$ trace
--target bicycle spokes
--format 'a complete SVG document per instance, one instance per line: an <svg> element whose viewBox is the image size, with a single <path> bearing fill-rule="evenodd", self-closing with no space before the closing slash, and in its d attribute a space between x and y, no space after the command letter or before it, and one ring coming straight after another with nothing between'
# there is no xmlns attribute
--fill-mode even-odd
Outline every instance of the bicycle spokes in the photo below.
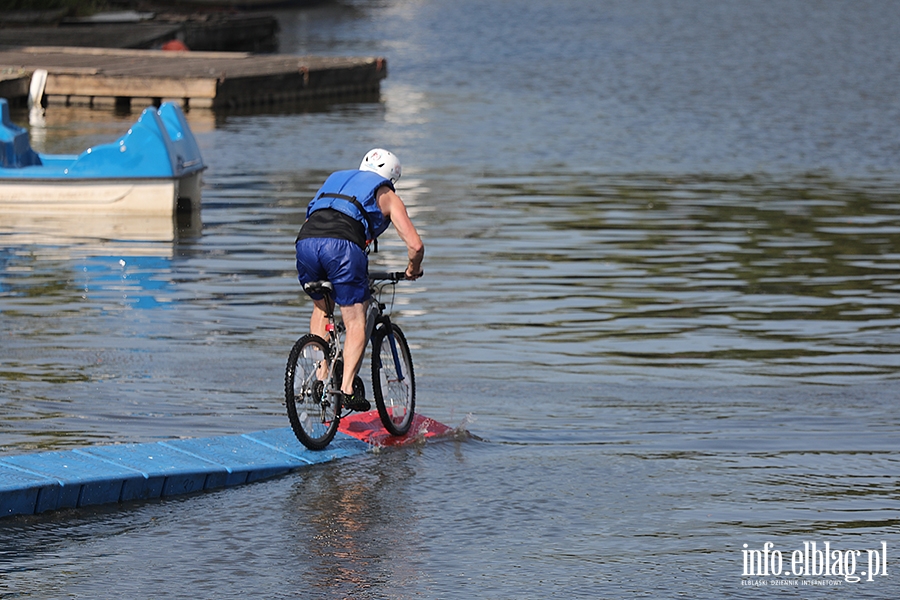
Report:
<svg viewBox="0 0 900 600"><path fill-rule="evenodd" d="M376 403L382 423L392 435L405 435L409 429L415 409L415 379L408 345L399 327L392 323L376 331L372 341L373 361L373 384Z"/></svg>
<svg viewBox="0 0 900 600"><path fill-rule="evenodd" d="M292 349L288 362L285 379L285 390L288 415L293 429L299 440L310 449L321 449L328 445L337 430L339 419L340 402L328 393L327 376L333 375L334 367L328 362L328 347L325 341L318 337L310 334L297 341ZM324 382L321 375L324 371L327 375Z"/></svg>

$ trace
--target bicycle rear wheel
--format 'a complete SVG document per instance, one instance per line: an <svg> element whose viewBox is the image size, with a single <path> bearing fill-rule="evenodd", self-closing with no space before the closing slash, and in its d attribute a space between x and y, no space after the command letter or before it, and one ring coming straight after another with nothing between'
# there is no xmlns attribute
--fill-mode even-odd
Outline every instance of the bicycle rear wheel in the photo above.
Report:
<svg viewBox="0 0 900 600"><path fill-rule="evenodd" d="M328 344L320 337L308 333L299 339L294 345L290 353L285 374L285 397L288 415L293 430L300 443L312 450L320 450L325 448L333 439L338 428L341 403L340 397L326 392L331 388L327 380L330 365Z"/></svg>
<svg viewBox="0 0 900 600"><path fill-rule="evenodd" d="M409 347L404 335L396 324L390 323L390 332L387 326L380 326L372 335L372 377L374 397L381 421L388 432L395 436L405 435L409 430L413 419L415 408L415 377Z"/></svg>

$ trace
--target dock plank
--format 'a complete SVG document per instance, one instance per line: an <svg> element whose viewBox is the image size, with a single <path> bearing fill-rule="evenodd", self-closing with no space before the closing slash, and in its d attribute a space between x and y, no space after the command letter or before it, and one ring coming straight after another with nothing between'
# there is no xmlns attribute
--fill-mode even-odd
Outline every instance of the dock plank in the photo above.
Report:
<svg viewBox="0 0 900 600"><path fill-rule="evenodd" d="M152 94L148 89L145 78L134 76L119 77L114 80L100 77L86 77L70 74L56 74L48 78L47 91L48 96L57 96L145 97L176 98L207 98L214 99L217 94L217 81L208 79L180 79L168 77L159 77L153 83Z"/></svg>
<svg viewBox="0 0 900 600"><path fill-rule="evenodd" d="M23 47L0 50L0 71L16 69L30 73L38 68L49 71L45 91L50 104L91 103L93 97L127 99L134 98L179 99L185 107L237 108L252 105L377 94L387 71L385 59L377 57L327 57L280 55L260 55L238 52L176 52L98 48L51 47Z"/></svg>

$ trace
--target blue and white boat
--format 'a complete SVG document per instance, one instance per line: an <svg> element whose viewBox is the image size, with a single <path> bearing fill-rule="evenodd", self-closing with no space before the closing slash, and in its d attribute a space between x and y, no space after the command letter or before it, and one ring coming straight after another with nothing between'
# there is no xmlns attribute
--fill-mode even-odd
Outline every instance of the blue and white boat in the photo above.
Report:
<svg viewBox="0 0 900 600"><path fill-rule="evenodd" d="M196 141L179 106L164 102L158 109L151 107L144 110L135 124L118 141L89 148L79 155L51 155L37 153L31 148L26 130L11 122L7 99L0 98L0 212L122 214L147 215L172 215L177 210L200 207L201 173L206 168Z"/></svg>

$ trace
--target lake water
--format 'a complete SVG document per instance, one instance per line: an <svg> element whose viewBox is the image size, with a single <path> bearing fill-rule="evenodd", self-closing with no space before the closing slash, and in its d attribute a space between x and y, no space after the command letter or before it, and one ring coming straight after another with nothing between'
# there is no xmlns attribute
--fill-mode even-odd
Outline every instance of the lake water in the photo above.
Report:
<svg viewBox="0 0 900 600"><path fill-rule="evenodd" d="M265 598L579 598L896 597L900 536L898 376L900 372L900 5L890 1L536 0L431 2L342 0L311 9L280 11L282 53L386 56L390 68L380 102L246 114L188 113L208 168L201 213L185 223L96 219L70 223L0 216L0 454L233 433L288 426L282 403L283 368L291 343L307 328L310 307L295 279L292 242L310 196L331 170L354 167L369 147L390 147L405 165L399 188L426 243L425 278L399 288L394 314L413 344L420 412L478 436L323 465L260 484L170 500L0 520L0 598L116 597ZM31 136L40 152L72 152L118 137L136 116L57 107ZM372 262L379 267L402 268L406 251L390 232ZM767 567L783 558L781 575L744 571L765 550ZM809 563L829 543L830 572ZM862 576L885 548L889 566Z"/></svg>

